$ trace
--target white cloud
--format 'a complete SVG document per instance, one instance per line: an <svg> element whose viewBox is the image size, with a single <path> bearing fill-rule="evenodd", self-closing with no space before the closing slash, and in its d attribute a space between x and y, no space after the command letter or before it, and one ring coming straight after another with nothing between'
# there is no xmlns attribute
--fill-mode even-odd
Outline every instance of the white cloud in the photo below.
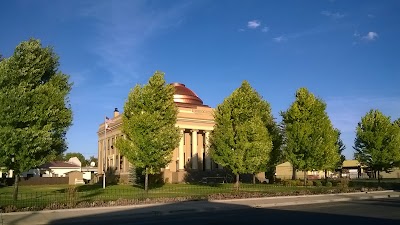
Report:
<svg viewBox="0 0 400 225"><path fill-rule="evenodd" d="M368 41L373 41L377 39L378 38L378 34L375 32L369 31L371 32L368 32L364 37L363 35L362 39Z"/></svg>
<svg viewBox="0 0 400 225"><path fill-rule="evenodd" d="M321 14L325 16L329 17L333 19L340 19L344 17L345 15L338 12L322 11Z"/></svg>
<svg viewBox="0 0 400 225"><path fill-rule="evenodd" d="M368 14L367 16L372 19L373 18L377 17L376 16L372 14Z"/></svg>
<svg viewBox="0 0 400 225"><path fill-rule="evenodd" d="M265 33L269 31L269 27L264 27L260 30Z"/></svg>
<svg viewBox="0 0 400 225"><path fill-rule="evenodd" d="M190 7L191 2L187 2L179 5L176 4L164 9L159 9L153 8L147 1L124 1L117 4L110 2L104 2L92 4L81 12L82 16L95 20L95 38L92 46L88 47L99 57L98 66L102 68L111 75L109 85L115 86L128 85L132 85L139 76L139 71L145 56L141 53L145 47L149 39L153 38L163 32L165 32L178 26L182 23L184 15Z"/></svg>
<svg viewBox="0 0 400 225"><path fill-rule="evenodd" d="M248 21L247 26L247 27L251 29L255 29L259 27L261 24L262 23L258 20L251 20L253 21Z"/></svg>
<svg viewBox="0 0 400 225"><path fill-rule="evenodd" d="M319 35L317 34L332 32L344 27L348 25L338 25L332 26L318 25L318 26L308 29L303 30L296 32L285 34L281 36L274 38L273 40L277 42L287 41L293 39L304 38L310 36Z"/></svg>
<svg viewBox="0 0 400 225"><path fill-rule="evenodd" d="M240 32L244 32L246 30L242 28L241 28L237 30Z"/></svg>
<svg viewBox="0 0 400 225"><path fill-rule="evenodd" d="M279 43L287 40L288 39L284 36L281 36L273 38L274 41Z"/></svg>

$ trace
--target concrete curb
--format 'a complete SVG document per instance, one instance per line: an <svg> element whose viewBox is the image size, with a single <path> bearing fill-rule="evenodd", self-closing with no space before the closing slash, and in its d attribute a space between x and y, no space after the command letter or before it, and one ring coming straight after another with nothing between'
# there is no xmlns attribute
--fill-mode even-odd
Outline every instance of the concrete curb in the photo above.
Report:
<svg viewBox="0 0 400 225"><path fill-rule="evenodd" d="M106 210L109 211L113 211L133 209L142 209L151 207L162 206L167 206L176 202L169 203L160 203L144 204L136 205L116 206L94 207L83 208L61 209L52 210L30 211L19 212L1 213L1 215L6 216L12 216L32 214L48 214L62 212L80 212L85 211L85 212ZM395 192L392 190L387 190L383 191L361 192L348 193L328 194L310 195L288 196L265 197L257 198L228 199L224 200L211 200L205 201L212 203L224 203L245 201L260 200L288 199L295 199L311 197L338 196L354 195L365 194L369 194L390 193ZM332 202L338 201L353 200L365 200L374 198L378 199L379 198L399 197L399 194L395 195L381 196L367 196L352 198L342 198L327 200L311 200L299 202L300 201L291 201L279 203L269 203L257 205L243 205L257 208L268 207L281 206L285 206L303 204L310 204ZM167 214L174 213L176 210L161 212L155 211L151 213L156 213ZM208 210L202 208L198 208L195 210L204 211L209 211L211 208ZM216 208L212 207L213 210L219 210L224 208Z"/></svg>
<svg viewBox="0 0 400 225"><path fill-rule="evenodd" d="M300 205L315 204L325 203L342 202L352 201L363 200L377 199L394 198L399 198L400 194L396 194L392 195L372 196L367 196L352 198L339 198L333 199L319 200L299 201L286 202L276 203L272 203L260 204L252 205L253 208L266 208L284 206Z"/></svg>
<svg viewBox="0 0 400 225"><path fill-rule="evenodd" d="M255 200L262 200L281 199L300 198L314 197L333 196L341 196L350 195L369 194L389 193L391 193L395 191L393 190L383 190L385 191L381 191L361 192L356 192L344 193L328 194L308 195L287 196L278 196L270 197L250 198L231 199L217 200L209 200L209 202L214 202L218 203L231 202L250 201Z"/></svg>
<svg viewBox="0 0 400 225"><path fill-rule="evenodd" d="M14 212L6 213L2 213L2 215L16 215L37 214L43 214L61 212L74 212L102 210L112 210L129 209L144 208L157 206L161 206L170 204L172 203L154 203L150 204L131 205L119 206L114 206L94 207L80 208L62 209L48 210L32 211Z"/></svg>

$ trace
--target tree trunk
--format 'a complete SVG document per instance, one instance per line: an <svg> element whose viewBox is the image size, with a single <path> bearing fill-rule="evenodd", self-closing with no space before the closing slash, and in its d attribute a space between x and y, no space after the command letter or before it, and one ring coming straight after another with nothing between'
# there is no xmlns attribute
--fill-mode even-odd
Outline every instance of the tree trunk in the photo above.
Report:
<svg viewBox="0 0 400 225"><path fill-rule="evenodd" d="M377 176L378 180L378 187L380 184L380 171L378 169L377 173L378 171L378 178Z"/></svg>
<svg viewBox="0 0 400 225"><path fill-rule="evenodd" d="M307 171L304 171L304 186L307 186Z"/></svg>
<svg viewBox="0 0 400 225"><path fill-rule="evenodd" d="M15 176L14 186L13 195L13 200L16 201L17 201L18 195L18 191L19 175L17 174L13 175Z"/></svg>
<svg viewBox="0 0 400 225"><path fill-rule="evenodd" d="M327 170L326 169L324 170L325 176L324 174L325 178L325 181L329 180L328 179L327 174Z"/></svg>
<svg viewBox="0 0 400 225"><path fill-rule="evenodd" d="M256 174L253 174L253 184L256 184Z"/></svg>
<svg viewBox="0 0 400 225"><path fill-rule="evenodd" d="M239 190L239 174L236 174L236 181L235 186L236 190Z"/></svg>
<svg viewBox="0 0 400 225"><path fill-rule="evenodd" d="M147 194L148 190L148 179L149 175L148 172L148 168L146 168L145 171L145 191Z"/></svg>
<svg viewBox="0 0 400 225"><path fill-rule="evenodd" d="M292 169L292 180L296 180L297 178L296 168L293 166Z"/></svg>

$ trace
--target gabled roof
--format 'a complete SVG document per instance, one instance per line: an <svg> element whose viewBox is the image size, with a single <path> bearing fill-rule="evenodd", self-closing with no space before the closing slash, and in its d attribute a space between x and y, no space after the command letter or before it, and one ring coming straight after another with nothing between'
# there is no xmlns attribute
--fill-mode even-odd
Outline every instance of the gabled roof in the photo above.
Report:
<svg viewBox="0 0 400 225"><path fill-rule="evenodd" d="M360 164L358 160L344 160L343 162L343 166L341 167L358 167Z"/></svg>
<svg viewBox="0 0 400 225"><path fill-rule="evenodd" d="M69 162L59 161L53 161L42 165L42 166L39 167L44 169L48 168L79 168L81 167L77 165Z"/></svg>

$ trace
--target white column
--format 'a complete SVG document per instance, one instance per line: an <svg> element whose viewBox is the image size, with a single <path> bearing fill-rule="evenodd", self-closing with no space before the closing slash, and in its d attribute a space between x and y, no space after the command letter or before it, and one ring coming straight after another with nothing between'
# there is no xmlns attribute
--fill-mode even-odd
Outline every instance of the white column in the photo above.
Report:
<svg viewBox="0 0 400 225"><path fill-rule="evenodd" d="M211 159L209 153L209 131L206 131L205 134L205 141L204 139L205 143L205 165L206 163L205 168L207 170L211 170Z"/></svg>
<svg viewBox="0 0 400 225"><path fill-rule="evenodd" d="M204 146L203 142L204 144L204 138L201 139L202 143L201 141L201 144L199 138L197 142L198 150L198 162L200 162L199 166L199 170L203 170L204 167L203 162L204 164L203 159L203 154L205 150L203 147ZM200 135L196 136L199 137L199 136ZM202 135L201 135L202 137L204 136Z"/></svg>
<svg viewBox="0 0 400 225"><path fill-rule="evenodd" d="M195 130L192 130L192 159L191 157L192 163L192 169L193 169L197 170L198 168L198 160L197 143L197 132L199 131Z"/></svg>
<svg viewBox="0 0 400 225"><path fill-rule="evenodd" d="M181 137L179 145L178 154L179 166L178 164L179 168L177 169L181 170L184 170L185 159L184 156L184 138L185 138L184 134L184 130L180 130Z"/></svg>

